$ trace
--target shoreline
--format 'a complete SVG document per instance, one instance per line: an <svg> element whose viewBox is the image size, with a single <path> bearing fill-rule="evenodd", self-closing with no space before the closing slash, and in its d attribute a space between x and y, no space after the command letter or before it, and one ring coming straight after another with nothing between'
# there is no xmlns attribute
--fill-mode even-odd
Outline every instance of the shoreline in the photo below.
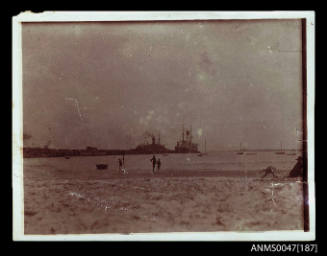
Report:
<svg viewBox="0 0 327 256"><path fill-rule="evenodd" d="M67 157L71 158L76 157L104 156L111 156L134 155L158 155L181 154L185 154L183 155L192 154L203 154L203 152L176 152L172 150L165 152L144 152L132 150L100 150L93 152L89 152L85 150L67 149L40 149L36 148L37 152L27 152L27 150L31 150L27 148L23 148L23 159L34 158L63 158ZM266 152L277 152L281 149L250 149L248 150L242 150L243 153L252 153L257 152L255 153ZM237 154L240 151L237 149L234 150L218 150L206 152L206 154L212 155L211 154L228 152ZM298 154L301 151L294 149L286 149L282 151L286 153ZM32 151L35 150L33 147Z"/></svg>

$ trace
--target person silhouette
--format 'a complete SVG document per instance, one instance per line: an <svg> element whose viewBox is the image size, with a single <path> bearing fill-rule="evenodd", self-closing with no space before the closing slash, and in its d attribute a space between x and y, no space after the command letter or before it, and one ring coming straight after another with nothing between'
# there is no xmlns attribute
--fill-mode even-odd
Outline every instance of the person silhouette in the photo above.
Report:
<svg viewBox="0 0 327 256"><path fill-rule="evenodd" d="M161 166L161 162L160 158L158 158L157 163L157 170L159 171Z"/></svg>
<svg viewBox="0 0 327 256"><path fill-rule="evenodd" d="M153 168L153 175L155 170L157 160L156 159L155 155L153 155L153 157L149 160L152 162Z"/></svg>
<svg viewBox="0 0 327 256"><path fill-rule="evenodd" d="M118 159L119 167L119 171L122 171L123 167L123 162L121 158Z"/></svg>

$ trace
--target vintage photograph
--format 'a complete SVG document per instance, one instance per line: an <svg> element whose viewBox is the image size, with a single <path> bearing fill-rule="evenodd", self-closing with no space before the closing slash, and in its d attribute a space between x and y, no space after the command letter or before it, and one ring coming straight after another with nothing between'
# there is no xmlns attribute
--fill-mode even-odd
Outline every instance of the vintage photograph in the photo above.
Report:
<svg viewBox="0 0 327 256"><path fill-rule="evenodd" d="M29 22L21 22L22 129L23 231L24 235L115 234L189 232L231 232L310 231L308 191L307 99L306 36L306 20L299 18L279 19L244 19L176 20Z"/></svg>

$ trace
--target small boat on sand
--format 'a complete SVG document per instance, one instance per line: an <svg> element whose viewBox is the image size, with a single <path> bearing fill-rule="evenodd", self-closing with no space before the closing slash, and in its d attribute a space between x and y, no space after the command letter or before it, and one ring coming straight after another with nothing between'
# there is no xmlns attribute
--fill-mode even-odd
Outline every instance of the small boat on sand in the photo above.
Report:
<svg viewBox="0 0 327 256"><path fill-rule="evenodd" d="M242 143L240 143L240 150L235 154L242 155L244 154L244 151L242 149Z"/></svg>
<svg viewBox="0 0 327 256"><path fill-rule="evenodd" d="M97 169L102 170L103 169L107 169L108 165L106 164L96 164Z"/></svg>

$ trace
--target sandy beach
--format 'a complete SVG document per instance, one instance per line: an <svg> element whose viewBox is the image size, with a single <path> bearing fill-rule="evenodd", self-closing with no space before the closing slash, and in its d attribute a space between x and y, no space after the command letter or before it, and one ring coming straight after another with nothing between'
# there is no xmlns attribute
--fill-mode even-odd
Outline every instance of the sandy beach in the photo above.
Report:
<svg viewBox="0 0 327 256"><path fill-rule="evenodd" d="M80 172L78 176L67 171L53 168L48 169L26 164L24 172L25 206L25 234L73 234L161 232L247 231L292 230L303 230L303 207L302 182L297 179L286 178L288 170L279 171L277 179L269 176L261 180L262 172L256 171L221 171L181 170L165 169L153 175L150 170L138 171L130 170L128 174L124 175L113 170L99 170L91 172Z"/></svg>

